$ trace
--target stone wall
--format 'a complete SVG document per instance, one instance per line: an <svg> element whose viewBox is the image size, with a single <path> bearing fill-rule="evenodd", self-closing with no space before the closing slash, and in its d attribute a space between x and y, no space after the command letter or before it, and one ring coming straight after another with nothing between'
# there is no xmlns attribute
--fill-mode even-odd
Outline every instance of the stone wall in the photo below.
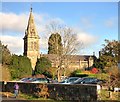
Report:
<svg viewBox="0 0 120 102"><path fill-rule="evenodd" d="M97 100L97 96L96 85L72 85L56 84L44 84L28 83L18 83L20 87L20 91L21 93L32 94L32 95L37 92L39 91L39 93L42 87L43 89L43 86L46 86L48 90L47 91L48 95L49 93L49 98L57 100L79 100L81 102L96 102ZM7 82L7 84L5 84L7 85L1 84L5 86L3 86L3 91L12 92L14 91L13 87L15 83L13 82ZM38 96L40 95L38 94L37 94Z"/></svg>

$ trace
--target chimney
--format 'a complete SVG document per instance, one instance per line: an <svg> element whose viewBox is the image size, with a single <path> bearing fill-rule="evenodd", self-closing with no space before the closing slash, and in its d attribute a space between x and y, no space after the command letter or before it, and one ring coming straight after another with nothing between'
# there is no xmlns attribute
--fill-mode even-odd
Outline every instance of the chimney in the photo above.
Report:
<svg viewBox="0 0 120 102"><path fill-rule="evenodd" d="M99 57L101 57L101 51L99 51Z"/></svg>

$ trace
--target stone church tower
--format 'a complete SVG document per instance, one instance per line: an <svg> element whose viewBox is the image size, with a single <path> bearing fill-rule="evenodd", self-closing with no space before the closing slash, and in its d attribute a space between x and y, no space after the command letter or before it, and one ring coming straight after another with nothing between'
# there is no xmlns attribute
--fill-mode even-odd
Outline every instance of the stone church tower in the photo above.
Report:
<svg viewBox="0 0 120 102"><path fill-rule="evenodd" d="M39 58L39 39L40 39L36 30L35 23L34 24L34 19L32 11L32 7L30 11L29 19L26 31L25 30L25 35L23 39L24 41L24 53L23 54L28 57L31 61L31 64L34 71L36 63L38 56Z"/></svg>

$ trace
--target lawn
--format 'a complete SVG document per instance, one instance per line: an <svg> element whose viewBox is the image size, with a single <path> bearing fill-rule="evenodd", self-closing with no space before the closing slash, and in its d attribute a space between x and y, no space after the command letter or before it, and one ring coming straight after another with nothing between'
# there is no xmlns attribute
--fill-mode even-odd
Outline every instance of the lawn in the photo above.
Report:
<svg viewBox="0 0 120 102"><path fill-rule="evenodd" d="M98 100L113 100L120 101L120 92L116 92L104 90L101 90L100 94L99 92Z"/></svg>

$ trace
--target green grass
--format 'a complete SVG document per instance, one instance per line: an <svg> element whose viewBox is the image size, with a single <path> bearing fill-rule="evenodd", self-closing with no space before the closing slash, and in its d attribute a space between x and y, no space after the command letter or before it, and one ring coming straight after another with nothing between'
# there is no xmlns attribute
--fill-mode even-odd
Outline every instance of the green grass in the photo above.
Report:
<svg viewBox="0 0 120 102"><path fill-rule="evenodd" d="M42 100L52 102L61 102L61 100L59 101L60 100L55 100L48 98L47 99L40 97L42 98L38 98L32 95L31 95L20 93L19 96L20 99L27 100ZM65 101L64 100L64 102L65 102Z"/></svg>
<svg viewBox="0 0 120 102"><path fill-rule="evenodd" d="M94 74L90 73L92 74L80 73L76 73L76 76L83 77L92 77L104 80L108 80L109 79L109 75L104 73L96 74Z"/></svg>
<svg viewBox="0 0 120 102"><path fill-rule="evenodd" d="M20 95L19 93L19 97L23 99L32 100L49 100L51 99L39 98L38 98L32 95L25 94L21 93Z"/></svg>
<svg viewBox="0 0 120 102"><path fill-rule="evenodd" d="M105 90L101 90L101 92L100 92L98 100L113 100L120 101L120 92L114 92Z"/></svg>

